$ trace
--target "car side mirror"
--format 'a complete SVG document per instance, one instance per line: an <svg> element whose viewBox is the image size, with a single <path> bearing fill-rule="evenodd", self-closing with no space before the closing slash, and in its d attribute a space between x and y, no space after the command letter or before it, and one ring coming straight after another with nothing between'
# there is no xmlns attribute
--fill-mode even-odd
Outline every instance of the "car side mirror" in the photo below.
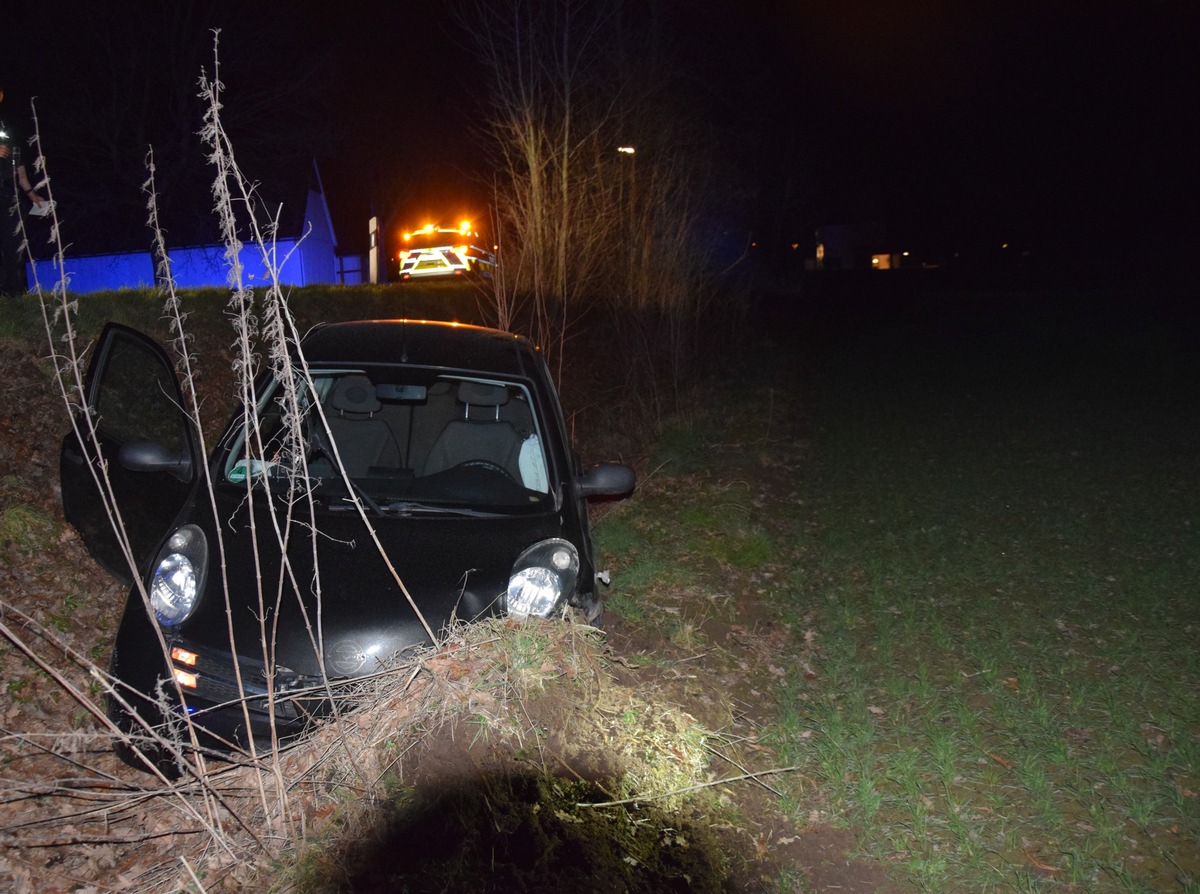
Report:
<svg viewBox="0 0 1200 894"><path fill-rule="evenodd" d="M152 441L139 439L125 443L118 449L117 460L121 467L127 470L137 472L167 472L184 482L190 481L192 472L192 464L190 456L185 452L182 456L172 452L162 445Z"/></svg>
<svg viewBox="0 0 1200 894"><path fill-rule="evenodd" d="M583 497L604 496L624 497L630 495L635 488L636 478L634 470L625 464L602 463L589 468L578 480L579 492Z"/></svg>

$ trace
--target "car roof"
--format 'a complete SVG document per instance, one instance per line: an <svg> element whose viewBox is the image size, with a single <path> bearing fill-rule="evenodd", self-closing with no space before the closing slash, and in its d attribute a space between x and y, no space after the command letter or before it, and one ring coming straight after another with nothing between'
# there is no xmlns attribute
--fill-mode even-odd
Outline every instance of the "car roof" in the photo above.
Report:
<svg viewBox="0 0 1200 894"><path fill-rule="evenodd" d="M532 378L535 374L538 349L525 337L495 329L459 323L398 319L394 320L371 320L322 324L308 333L301 344L308 362L322 365L396 363Z"/></svg>

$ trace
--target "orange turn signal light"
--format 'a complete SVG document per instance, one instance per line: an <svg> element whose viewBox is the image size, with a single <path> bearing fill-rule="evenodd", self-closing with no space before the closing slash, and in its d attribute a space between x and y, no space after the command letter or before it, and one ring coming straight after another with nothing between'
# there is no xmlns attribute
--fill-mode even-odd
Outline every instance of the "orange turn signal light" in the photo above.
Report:
<svg viewBox="0 0 1200 894"><path fill-rule="evenodd" d="M171 648L171 659L179 663L191 667L196 665L198 658L197 653L192 652L177 646Z"/></svg>

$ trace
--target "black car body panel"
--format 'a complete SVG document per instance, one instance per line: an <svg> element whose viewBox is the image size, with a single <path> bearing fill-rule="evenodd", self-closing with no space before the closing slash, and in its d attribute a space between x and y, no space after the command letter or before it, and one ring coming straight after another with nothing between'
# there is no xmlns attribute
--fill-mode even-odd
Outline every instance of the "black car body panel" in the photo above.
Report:
<svg viewBox="0 0 1200 894"><path fill-rule="evenodd" d="M506 602L518 559L540 548L559 549L577 573L560 599L593 618L598 614L586 497L632 490L632 470L614 465L584 474L569 446L564 418L545 363L529 341L505 332L461 325L404 321L370 321L319 326L300 347L310 374L297 388L302 435L284 425L288 403L273 376L260 378L251 428L238 412L201 474L193 436L165 353L141 334L112 324L105 330L89 373L88 397L101 449L72 431L64 440L61 460L64 508L95 557L117 574L134 579L114 648L112 670L121 687L110 712L126 731L161 723L177 712L196 718L202 743L220 750L293 735L330 709L327 687L386 668L396 657L429 641L450 623L516 610ZM134 573L112 534L92 470L107 461L117 506L127 524ZM173 615L176 579L190 582L187 610ZM169 597L149 611L146 593ZM181 555L190 574L178 577ZM301 520L282 530L280 519Z"/></svg>
<svg viewBox="0 0 1200 894"><path fill-rule="evenodd" d="M236 647L240 655L262 652L260 616L269 624L278 623L277 659L280 663L302 674L319 674L321 669L301 613L317 619L319 582L322 632L327 652L341 640L352 639L364 653L382 661L400 651L428 643L428 637L357 513L346 511L323 516L314 556L313 538L298 530L289 543L287 574L283 574L278 541L273 535L225 537L226 576L233 600L244 600L244 581L260 573L268 602L232 620ZM561 533L556 515L546 514L529 518L474 518L452 517L372 519L383 551L435 632L456 617L467 620L504 611L503 595L514 558L529 544ZM221 580L209 580L211 599L206 596L194 614L177 627L180 635L195 641L228 643L229 635ZM234 532L249 533L249 511L229 492L219 494L219 512ZM271 527L266 509L257 510L257 528L264 533ZM470 556L469 567L447 561L447 556ZM378 662L352 669L353 674L379 670ZM277 593L285 594L275 606L269 600Z"/></svg>

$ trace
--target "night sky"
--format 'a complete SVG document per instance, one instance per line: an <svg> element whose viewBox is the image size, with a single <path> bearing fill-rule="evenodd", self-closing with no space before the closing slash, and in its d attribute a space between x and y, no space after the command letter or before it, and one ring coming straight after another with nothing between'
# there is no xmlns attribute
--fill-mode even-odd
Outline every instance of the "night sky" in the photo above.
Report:
<svg viewBox="0 0 1200 894"><path fill-rule="evenodd" d="M1186 225L1196 233L1197 98L1200 93L1200 4L963 3L926 1L902 3L761 3L755 16L731 16L718 12L693 26L713 59L727 46L733 64L724 85L757 83L765 102L749 100L747 121L774 120L778 146L791 136L802 147L811 179L810 223L884 220L893 232L933 246L983 239L1076 247L1094 241L1108 251L1144 234ZM780 168L757 163L766 178L779 179Z"/></svg>
<svg viewBox="0 0 1200 894"><path fill-rule="evenodd" d="M678 59L678 102L708 128L723 157L724 176L742 185L748 200L729 225L768 240L807 240L820 223L884 222L893 236L931 254L1000 240L1051 252L1118 252L1195 244L1197 228L1200 4L1193 2L979 4L950 0L835 2L714 2L644 5ZM210 59L208 25L221 24L229 107L249 92L264 92L274 70L287 82L270 109L238 123L247 140L310 147L320 160L343 250L360 248L371 212L400 220L486 209L487 156L474 131L488 79L467 50L447 3L351 3L333 4L192 4L193 17L167 38L160 55L185 40ZM11 119L37 94L48 155L78 156L80 86L109 94L135 89L115 75L102 49L143 12L166 4L128 3L100 22L93 5L60 1L25 19L31 33L5 52L0 74L8 94L2 113Z"/></svg>

